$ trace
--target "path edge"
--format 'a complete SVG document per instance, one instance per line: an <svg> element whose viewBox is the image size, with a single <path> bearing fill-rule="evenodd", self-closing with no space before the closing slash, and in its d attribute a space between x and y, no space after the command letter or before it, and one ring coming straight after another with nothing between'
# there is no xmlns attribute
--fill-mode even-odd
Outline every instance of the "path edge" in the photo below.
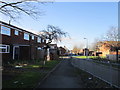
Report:
<svg viewBox="0 0 120 90"><path fill-rule="evenodd" d="M49 73L45 75L45 76L38 84L33 90L35 90L41 85L44 80L48 78L51 73L60 65L63 60L61 60L53 69L48 72Z"/></svg>

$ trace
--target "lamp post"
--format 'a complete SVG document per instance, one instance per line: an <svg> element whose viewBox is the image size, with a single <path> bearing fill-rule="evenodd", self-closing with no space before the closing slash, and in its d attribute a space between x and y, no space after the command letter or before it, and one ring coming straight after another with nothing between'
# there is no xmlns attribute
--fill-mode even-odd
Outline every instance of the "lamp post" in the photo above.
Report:
<svg viewBox="0 0 120 90"><path fill-rule="evenodd" d="M88 50L88 39L87 38L83 38L86 39L86 47Z"/></svg>
<svg viewBox="0 0 120 90"><path fill-rule="evenodd" d="M88 57L87 58L88 54L88 39L87 38L83 38L86 39L86 48L85 52L87 59Z"/></svg>

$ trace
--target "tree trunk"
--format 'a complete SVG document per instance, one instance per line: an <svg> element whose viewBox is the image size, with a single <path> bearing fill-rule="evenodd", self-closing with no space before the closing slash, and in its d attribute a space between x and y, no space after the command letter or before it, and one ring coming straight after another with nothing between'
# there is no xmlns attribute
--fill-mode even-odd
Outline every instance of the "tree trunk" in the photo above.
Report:
<svg viewBox="0 0 120 90"><path fill-rule="evenodd" d="M116 59L118 63L118 48L116 48Z"/></svg>
<svg viewBox="0 0 120 90"><path fill-rule="evenodd" d="M48 47L47 50L47 61L50 61L50 52Z"/></svg>

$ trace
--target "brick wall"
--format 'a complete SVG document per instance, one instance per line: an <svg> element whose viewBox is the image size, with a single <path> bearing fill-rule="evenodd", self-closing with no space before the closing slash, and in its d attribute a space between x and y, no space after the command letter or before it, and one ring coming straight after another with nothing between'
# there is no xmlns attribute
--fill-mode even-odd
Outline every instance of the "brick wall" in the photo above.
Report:
<svg viewBox="0 0 120 90"><path fill-rule="evenodd" d="M39 36L35 34L22 29L8 24L4 23L1 24L0 22L0 27L1 25L5 26L3 25L10 27L11 33L11 34L9 37L8 35L0 34L0 37L2 37L2 42L0 44L10 45L10 53L0 53L0 56L1 54L3 60L9 60L13 59L13 50L14 46L19 46L19 50L20 56L19 54L20 58L18 59L39 59L43 58L44 60L44 52L41 48L41 50L38 50L38 47L43 47L45 44L45 42L39 43L37 41L37 37L39 37ZM24 33L28 33L29 35L29 40L25 40L24 37ZM19 31L19 35L15 35L15 30L19 30L18 33ZM32 35L34 35L34 40L32 40Z"/></svg>

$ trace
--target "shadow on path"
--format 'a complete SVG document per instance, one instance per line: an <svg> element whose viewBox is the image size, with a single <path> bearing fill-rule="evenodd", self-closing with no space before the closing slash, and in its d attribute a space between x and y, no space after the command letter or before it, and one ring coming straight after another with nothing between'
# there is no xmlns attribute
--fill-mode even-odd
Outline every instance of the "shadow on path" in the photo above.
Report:
<svg viewBox="0 0 120 90"><path fill-rule="evenodd" d="M40 88L82 88L81 80L80 79L79 75L77 75L77 72L76 74L75 69L71 64L69 59L65 59L67 60L63 60L59 66L57 67L55 71L51 73L49 77L45 80L43 82L39 87Z"/></svg>

